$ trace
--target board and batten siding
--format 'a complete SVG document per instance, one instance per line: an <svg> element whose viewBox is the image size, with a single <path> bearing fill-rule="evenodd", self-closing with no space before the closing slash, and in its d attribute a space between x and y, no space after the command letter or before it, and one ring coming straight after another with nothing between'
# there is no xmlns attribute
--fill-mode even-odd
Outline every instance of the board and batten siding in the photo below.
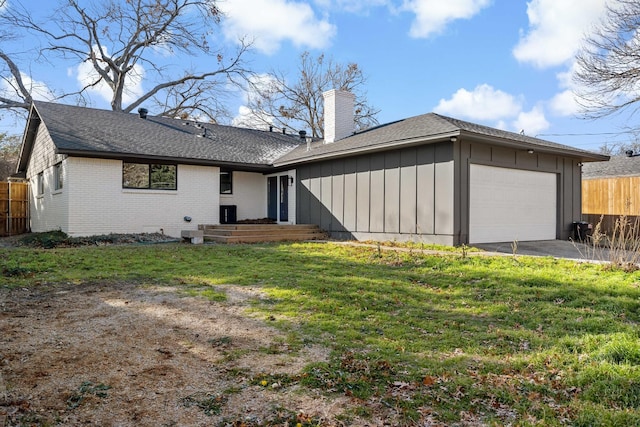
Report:
<svg viewBox="0 0 640 427"><path fill-rule="evenodd" d="M557 202L556 206L557 238L568 239L571 235L573 222L581 218L581 177L578 159L535 152L531 154L524 149L503 147L459 137L456 142L442 142L331 160L299 166L297 178L297 222L317 224L336 239L417 241L450 245L469 243L470 164L475 164L524 170L555 173L557 178Z"/></svg>
<svg viewBox="0 0 640 427"><path fill-rule="evenodd" d="M375 153L305 165L298 168L297 177L297 223L315 223L336 238L364 240L417 240L445 244L454 244L454 224L452 214L454 207L454 173L452 144L447 143L420 146L385 152Z"/></svg>

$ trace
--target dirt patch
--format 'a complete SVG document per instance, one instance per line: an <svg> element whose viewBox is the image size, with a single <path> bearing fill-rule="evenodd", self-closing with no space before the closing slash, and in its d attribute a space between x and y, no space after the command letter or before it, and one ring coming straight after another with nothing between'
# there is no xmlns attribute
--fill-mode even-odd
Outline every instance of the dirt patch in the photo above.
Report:
<svg viewBox="0 0 640 427"><path fill-rule="evenodd" d="M279 383L274 379L298 375L307 363L326 360L329 350L312 346L290 349L282 332L271 326L269 320L249 314L246 310L252 299L261 298L259 289L235 286L221 287L229 295L226 302L211 302L202 298L180 296L179 290L168 287L142 287L126 283L105 286L101 284L61 287L53 289L0 289L0 425L97 425L140 426L283 425L297 415L321 425L340 425L339 418L355 404L345 397L327 398L296 383Z"/></svg>
<svg viewBox="0 0 640 427"><path fill-rule="evenodd" d="M161 233L121 234L111 234L82 237L71 237L60 231L49 231L51 232L33 233L28 233L14 236L0 237L0 247L22 247L43 248L47 249L63 247L98 246L140 244L148 244L172 242L180 241L180 239L173 238Z"/></svg>

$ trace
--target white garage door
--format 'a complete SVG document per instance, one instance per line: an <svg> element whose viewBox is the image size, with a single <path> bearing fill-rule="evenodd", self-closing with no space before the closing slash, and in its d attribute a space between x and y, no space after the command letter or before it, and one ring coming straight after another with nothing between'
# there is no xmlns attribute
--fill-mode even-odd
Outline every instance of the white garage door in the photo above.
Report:
<svg viewBox="0 0 640 427"><path fill-rule="evenodd" d="M478 165L470 165L469 243L511 242L515 241L552 240L556 238L557 198L557 174Z"/></svg>

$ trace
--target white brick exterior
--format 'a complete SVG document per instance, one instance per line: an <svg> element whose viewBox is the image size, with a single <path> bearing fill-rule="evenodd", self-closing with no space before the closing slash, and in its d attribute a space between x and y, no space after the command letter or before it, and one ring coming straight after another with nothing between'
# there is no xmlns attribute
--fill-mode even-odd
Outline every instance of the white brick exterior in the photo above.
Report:
<svg viewBox="0 0 640 427"><path fill-rule="evenodd" d="M250 219L259 219L267 217L267 200L268 196L267 191L267 178L274 176L289 176L293 178L295 183L295 169L281 173L266 175L255 173L233 171L233 194L229 195L220 195L220 205L237 205L237 220ZM288 187L288 221L283 222L289 224L295 224L296 203L295 184L294 185Z"/></svg>
<svg viewBox="0 0 640 427"><path fill-rule="evenodd" d="M345 91L331 90L323 93L324 103L324 142L331 143L344 138L353 134L355 129L354 118L354 108L355 94Z"/></svg>
<svg viewBox="0 0 640 427"><path fill-rule="evenodd" d="M234 171L232 175L232 190L233 194L228 195L220 194L220 205L237 205L237 220L248 219L254 219L265 218L267 215L266 209L267 197L267 180L264 174Z"/></svg>
<svg viewBox="0 0 640 427"><path fill-rule="evenodd" d="M116 160L70 158L68 170L69 182L69 227L64 231L73 236L95 235L113 233L141 233L160 232L172 237L180 237L181 230L197 229L198 224L214 224L218 222L219 208L219 169L214 167L178 165L177 174L178 189L174 191L168 190L142 190L122 188L122 161ZM192 217L191 223L184 221L185 216Z"/></svg>
<svg viewBox="0 0 640 427"><path fill-rule="evenodd" d="M177 165L177 190L126 189L122 187L122 160L116 160L60 156L55 154L53 142L45 128L41 124L29 161L27 176L31 184L31 231L36 232L60 230L71 236L84 236L114 233L141 233L160 232L172 237L181 237L181 230L196 230L199 224L219 224L219 205L237 205L237 220L265 218L267 214L267 176L259 173L233 171L233 195L220 195L220 171L219 167L205 166ZM288 187L289 223L295 223L295 185ZM62 163L63 179L63 189L55 190L55 166ZM43 173L44 189L43 194L38 194L38 176ZM288 175L295 177L295 170L280 173L272 176ZM185 222L184 217L191 217L191 222Z"/></svg>
<svg viewBox="0 0 640 427"><path fill-rule="evenodd" d="M61 191L51 192L51 185L45 184L44 195L33 198L31 225L32 231L37 232L59 229L72 236L82 236L115 233L139 233L160 232L173 237L179 237L182 230L197 229L198 224L217 224L219 211L219 168L213 167L178 165L178 187L177 191L122 189L122 162L117 160L69 158L64 162L65 186ZM53 175L49 168L45 173L45 182ZM185 215L192 218L191 223L184 220Z"/></svg>

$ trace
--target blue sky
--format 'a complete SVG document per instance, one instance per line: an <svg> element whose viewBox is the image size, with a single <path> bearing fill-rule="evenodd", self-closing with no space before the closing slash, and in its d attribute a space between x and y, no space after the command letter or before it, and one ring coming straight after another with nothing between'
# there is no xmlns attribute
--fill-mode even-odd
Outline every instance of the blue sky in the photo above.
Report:
<svg viewBox="0 0 640 427"><path fill-rule="evenodd" d="M220 39L231 46L240 35L255 39L254 50L249 58L254 71L289 70L294 76L301 52L308 51L314 56L323 53L341 63L356 62L368 77L367 88L368 101L380 110L379 121L383 123L433 111L449 116L542 138L576 147L595 151L604 143L633 141L634 135L626 130L634 124L633 119L623 115L596 121L580 119L572 93L573 58L583 36L603 14L605 0L322 0L306 2L290 0L226 0L218 3L226 15L222 22ZM77 64L63 63L46 65L33 62L21 65L42 88L63 88L78 89L78 78L83 72ZM53 9L51 0L26 0L22 3L39 12ZM97 90L92 96L92 105L100 109L109 106ZM241 115L243 93L235 93L232 109ZM6 116L0 125L6 129L14 123ZM22 131L23 123L18 123L16 129Z"/></svg>

